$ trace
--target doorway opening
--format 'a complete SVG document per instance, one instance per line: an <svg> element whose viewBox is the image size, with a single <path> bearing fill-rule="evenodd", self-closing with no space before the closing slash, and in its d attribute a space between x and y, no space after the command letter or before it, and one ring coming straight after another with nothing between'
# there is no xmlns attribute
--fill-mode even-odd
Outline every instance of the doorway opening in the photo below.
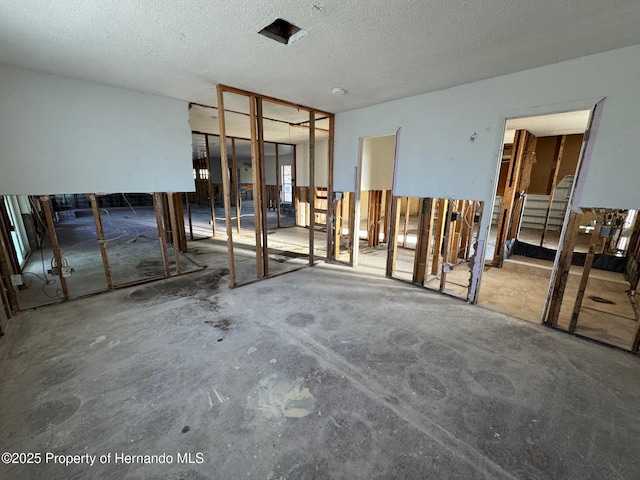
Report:
<svg viewBox="0 0 640 480"><path fill-rule="evenodd" d="M585 133L588 128L591 115L591 110L577 111L506 120L502 154L496 178L496 190L478 302L488 308L539 323L542 318L557 251L562 247L560 240L586 141ZM589 246L589 235L582 233L575 247L585 254Z"/></svg>
<svg viewBox="0 0 640 480"><path fill-rule="evenodd" d="M358 164L355 195L351 226L352 249L351 264L371 273L385 275L392 209L392 194L396 152L397 134L372 137L361 138L360 158ZM343 205L350 201L347 197Z"/></svg>
<svg viewBox="0 0 640 480"><path fill-rule="evenodd" d="M637 289L640 276L638 267L640 259L640 222L637 209L582 208L580 212L571 212L552 291L551 300L545 321L550 326L619 347L637 352L640 345L640 309L637 298ZM586 253L579 243L585 235L589 240Z"/></svg>

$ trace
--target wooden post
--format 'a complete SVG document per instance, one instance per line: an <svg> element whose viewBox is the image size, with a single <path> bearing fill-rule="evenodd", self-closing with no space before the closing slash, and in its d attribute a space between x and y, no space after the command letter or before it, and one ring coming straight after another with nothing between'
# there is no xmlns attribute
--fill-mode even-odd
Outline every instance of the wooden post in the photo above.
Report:
<svg viewBox="0 0 640 480"><path fill-rule="evenodd" d="M298 214L300 209L299 200L299 194L297 186L297 146L293 146L293 156L292 179L292 202L294 209L294 218L296 219L294 223L297 225L299 224L298 219Z"/></svg>
<svg viewBox="0 0 640 480"><path fill-rule="evenodd" d="M555 191L557 185L558 175L563 155L566 139L566 135L562 135L557 142L554 158L553 174L550 180L549 187L549 197L541 239L540 246L543 247L545 237L551 212Z"/></svg>
<svg viewBox="0 0 640 480"><path fill-rule="evenodd" d="M507 177L501 210L498 222L498 231L493 261L493 266L501 269L503 262L503 253L505 244L509 234L513 211L515 196L520 185L520 176L522 172L522 164L524 160L529 133L525 130L517 130L515 134L513 153L509 162L507 173Z"/></svg>
<svg viewBox="0 0 640 480"><path fill-rule="evenodd" d="M11 284L10 277L13 272L9 258L10 255L9 246L10 239L6 238L4 235L0 235L0 290L2 290L4 307L7 314L7 318L11 318L14 311L18 309L18 297L15 289ZM0 203L4 200L0 195ZM7 294L4 293L5 287Z"/></svg>
<svg viewBox="0 0 640 480"><path fill-rule="evenodd" d="M182 193L177 193L174 195L176 214L176 219L178 231L180 246L180 251L185 254L188 250L188 248L184 219L184 213L182 199Z"/></svg>
<svg viewBox="0 0 640 480"><path fill-rule="evenodd" d="M448 262L456 265L460 249L460 234L463 222L465 200L456 200L455 202L450 204L458 213L458 220L454 223L452 218L453 212L451 212L450 221L452 223L450 233L449 231Z"/></svg>
<svg viewBox="0 0 640 480"><path fill-rule="evenodd" d="M235 138L231 138L232 154L232 162L231 185L230 189L233 187L235 202L237 233L241 233L241 202L239 188L240 190L240 182L238 168L237 166Z"/></svg>
<svg viewBox="0 0 640 480"><path fill-rule="evenodd" d="M314 246L315 224L315 112L310 110L309 115L309 195L310 214L308 219L309 227L309 264L314 265Z"/></svg>
<svg viewBox="0 0 640 480"><path fill-rule="evenodd" d="M276 188L277 194L276 196L277 226L279 229L281 226L281 178L280 174L279 153L279 144L275 143L275 154L276 184Z"/></svg>
<svg viewBox="0 0 640 480"><path fill-rule="evenodd" d="M267 197L266 178L266 168L264 142L263 113L263 105L261 96L256 96L255 100L256 104L257 138L258 142L260 191L261 197L261 208L260 212L261 217L262 237L262 252L263 270L265 278L269 276L268 247Z"/></svg>
<svg viewBox="0 0 640 480"><path fill-rule="evenodd" d="M180 256L180 241L178 229L178 224L176 214L175 201L173 192L168 193L169 201L168 203L169 207L169 213L170 221L172 232L172 240L174 252L175 265L176 269L176 274L180 275L181 271L179 254Z"/></svg>
<svg viewBox="0 0 640 480"><path fill-rule="evenodd" d="M192 212L191 212L189 195L188 191L185 195L186 197L186 201L188 217L189 227L189 232L190 240L194 240L193 231Z"/></svg>
<svg viewBox="0 0 640 480"><path fill-rule="evenodd" d="M101 254L104 269L108 287L111 291L114 287L111 271L110 264L109 264L102 223L95 194L85 194L90 203L92 210L96 229L97 239Z"/></svg>
<svg viewBox="0 0 640 480"><path fill-rule="evenodd" d="M327 199L326 208L327 212L326 216L327 238L327 261L335 258L333 244L336 238L332 234L333 230L337 228L335 217L336 217L336 208L334 196L334 139L335 121L333 113L329 118L328 156Z"/></svg>
<svg viewBox="0 0 640 480"><path fill-rule="evenodd" d="M45 215L46 221L50 236L54 257L59 270L59 278L63 294L65 300L69 300L69 294L66 279L63 275L62 270L63 264L61 252L59 246L52 215L48 196L44 196L40 198Z"/></svg>
<svg viewBox="0 0 640 480"><path fill-rule="evenodd" d="M389 231L391 224L391 218L396 218L392 216L392 191L388 189L385 193L384 211L385 209L384 219L383 243L389 243Z"/></svg>
<svg viewBox="0 0 640 480"><path fill-rule="evenodd" d="M591 241L585 261L582 274L581 280L577 294L572 314L568 331L570 333L574 333L576 328L581 306L583 300L595 254L596 246L599 240L603 222L599 218L591 236Z"/></svg>
<svg viewBox="0 0 640 480"><path fill-rule="evenodd" d="M8 282L6 281L4 276L0 276L0 297L7 319L11 319L13 316L13 312L7 292L9 291L9 288L14 288L10 285L10 281ZM0 323L0 337L4 335L4 332ZM0 258L2 258L4 254L3 252L0 252Z"/></svg>
<svg viewBox="0 0 640 480"><path fill-rule="evenodd" d="M305 209L304 226L309 227L310 225L310 219L313 214L312 213L312 206L310 200L311 196L309 187L302 187L304 191L305 207ZM314 215L314 219L315 221L315 217Z"/></svg>
<svg viewBox="0 0 640 480"><path fill-rule="evenodd" d="M348 223L349 237L349 265L353 267L356 259L354 258L355 250L354 243L359 241L359 219L360 218L356 219L356 208L355 199L356 195L355 192L349 194L349 219Z"/></svg>
<svg viewBox="0 0 640 480"><path fill-rule="evenodd" d="M16 273L20 273L20 267L17 256L17 253L11 237L11 227L12 227L9 215L4 201L4 197L0 197L0 235L4 237L7 248L7 255L11 270Z"/></svg>
<svg viewBox="0 0 640 480"><path fill-rule="evenodd" d="M221 162L223 187L223 191L225 214L225 219L227 235L227 243L229 258L229 271L230 287L234 287L236 283L235 261L234 257L232 233L231 208L230 201L230 184L228 160L226 137L226 126L224 106L224 93L222 88L219 84L217 87L217 99L219 124ZM238 215L238 229L240 220Z"/></svg>
<svg viewBox="0 0 640 480"><path fill-rule="evenodd" d="M633 335L632 342L631 351L637 353L640 348L640 307L637 302L635 298L635 292L632 294L630 293L629 297L634 313L636 320L636 324Z"/></svg>
<svg viewBox="0 0 640 480"><path fill-rule="evenodd" d="M262 197L261 178L260 157L258 141L256 107L256 97L253 95L249 97L250 105L252 167L253 194L254 212L255 245L257 278L262 278L265 276L262 244Z"/></svg>
<svg viewBox="0 0 640 480"><path fill-rule="evenodd" d="M404 219L403 232L403 241L402 246L406 248L407 244L407 239L409 227L410 213L410 209L411 197L406 197L406 203Z"/></svg>
<svg viewBox="0 0 640 480"><path fill-rule="evenodd" d="M573 253L579 231L580 220L581 214L572 211L570 214L559 260L548 314L545 323L551 326L555 327L557 324L568 277L572 261Z"/></svg>
<svg viewBox="0 0 640 480"><path fill-rule="evenodd" d="M470 243L473 237L472 233L473 231L474 220L476 205L475 200L466 202L465 214L460 217L463 224L461 231L460 250L462 253L461 257L465 260L468 260L470 249Z"/></svg>
<svg viewBox="0 0 640 480"><path fill-rule="evenodd" d="M334 250L332 258L336 261L338 259L340 254L341 232L342 221L343 217L342 215L342 211L344 200L344 194L342 199L335 201L334 229L334 237L333 246Z"/></svg>
<svg viewBox="0 0 640 480"><path fill-rule="evenodd" d="M211 219L212 231L214 238L216 234L215 217L215 202L212 179L212 174L210 153L209 140L209 135L205 134L206 163L206 167L208 172L207 189L211 211ZM174 243L174 249L176 246Z"/></svg>
<svg viewBox="0 0 640 480"><path fill-rule="evenodd" d="M419 199L418 221L417 240L414 259L413 282L420 285L424 285L428 264L429 255L431 244L431 238L433 234L433 226L435 215L435 199L431 198ZM435 262L436 257L437 243L435 243L434 248L433 262Z"/></svg>
<svg viewBox="0 0 640 480"><path fill-rule="evenodd" d="M520 175L515 193L516 195L516 200L511 217L511 223L507 240L516 239L519 232L526 199L526 194L530 185L532 169L535 161L537 138L527 132L527 139L521 169Z"/></svg>
<svg viewBox="0 0 640 480"><path fill-rule="evenodd" d="M387 247L387 253L386 276L391 279L395 271L397 256L397 247L398 249L397 235L399 230L400 218L400 209L402 197L394 197L388 205L385 213L385 217L389 218L389 227Z"/></svg>
<svg viewBox="0 0 640 480"><path fill-rule="evenodd" d="M446 284L446 278L447 274L445 266L447 262L449 250L449 239L451 228L451 212L447 211L446 206L444 214L445 218L444 226L442 259L441 275L440 282L440 286L439 291L442 292L444 291ZM453 205L450 201L446 205Z"/></svg>
<svg viewBox="0 0 640 480"><path fill-rule="evenodd" d="M163 202L162 197L162 193L156 191L153 195L154 210L157 226L158 235L159 239L164 272L165 277L170 277L171 275L169 264L164 227L161 210Z"/></svg>
<svg viewBox="0 0 640 480"><path fill-rule="evenodd" d="M447 204L447 199L439 199L438 204L438 215L436 231L436 235L433 247L433 255L431 273L433 275L437 275L439 271L439 264L441 256L442 245L444 230L444 218L446 214Z"/></svg>
<svg viewBox="0 0 640 480"><path fill-rule="evenodd" d="M162 209L164 229L165 240L168 244L172 244L173 240L172 239L172 230L169 211L169 199L168 194L163 192L161 195L162 203Z"/></svg>

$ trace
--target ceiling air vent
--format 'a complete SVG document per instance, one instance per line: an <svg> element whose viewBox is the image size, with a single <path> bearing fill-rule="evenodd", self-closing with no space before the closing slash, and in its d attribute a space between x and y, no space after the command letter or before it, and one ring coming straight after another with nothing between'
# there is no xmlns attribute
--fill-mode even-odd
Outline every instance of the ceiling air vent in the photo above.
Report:
<svg viewBox="0 0 640 480"><path fill-rule="evenodd" d="M279 18L258 32L259 34L283 44L288 45L303 37L307 32L283 19Z"/></svg>

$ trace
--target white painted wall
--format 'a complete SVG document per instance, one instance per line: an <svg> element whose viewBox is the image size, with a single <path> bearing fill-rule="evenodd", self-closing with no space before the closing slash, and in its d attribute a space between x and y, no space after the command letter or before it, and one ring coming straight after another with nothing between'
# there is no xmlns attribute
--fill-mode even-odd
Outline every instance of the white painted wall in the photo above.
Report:
<svg viewBox="0 0 640 480"><path fill-rule="evenodd" d="M57 193L187 191L194 191L191 158L191 140L187 103L178 100L8 67L0 65L0 194L52 194Z"/></svg>
<svg viewBox="0 0 640 480"><path fill-rule="evenodd" d="M317 138L315 145L315 177L314 179L316 187L327 187L328 183L328 138ZM296 185L299 187L304 187L309 185L309 143L297 144L296 157L296 172L297 176Z"/></svg>
<svg viewBox="0 0 640 480"><path fill-rule="evenodd" d="M393 182L394 156L395 152L395 135L390 136L372 137L363 139L362 156L362 177L361 190L391 190Z"/></svg>
<svg viewBox="0 0 640 480"><path fill-rule="evenodd" d="M275 155L271 156L265 156L266 185L277 185L276 168L276 160ZM283 165L293 165L293 154L287 155L279 155L278 160L280 168Z"/></svg>
<svg viewBox="0 0 640 480"><path fill-rule="evenodd" d="M354 168L358 161L359 138L394 133L401 126L397 178L395 195L445 197L482 200L492 205L505 118L528 116L590 108L601 98L606 97L602 116L584 189L577 203L581 206L640 209L638 182L640 175L640 155L637 145L640 132L640 46L634 46L448 89L342 113L336 115L334 180L336 191L354 191ZM475 142L469 139L475 133Z"/></svg>

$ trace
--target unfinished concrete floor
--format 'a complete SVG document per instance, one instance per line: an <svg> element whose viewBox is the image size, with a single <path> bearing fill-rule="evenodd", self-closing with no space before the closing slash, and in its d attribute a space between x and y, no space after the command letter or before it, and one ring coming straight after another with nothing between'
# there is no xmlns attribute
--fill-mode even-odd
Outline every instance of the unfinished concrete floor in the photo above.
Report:
<svg viewBox="0 0 640 480"><path fill-rule="evenodd" d="M18 314L0 344L0 451L112 456L111 464L84 465L0 465L2 479L355 479L523 479L638 479L637 440L640 436L640 382L638 357L560 333L393 280L364 276L351 269L324 264L230 291L215 269ZM138 455L173 455L173 464L114 464L115 453ZM215 265L216 245L198 241L206 264ZM202 453L202 463L178 464L177 453L197 454Z"/></svg>
<svg viewBox="0 0 640 480"><path fill-rule="evenodd" d="M478 302L482 306L526 320L538 323L540 322L549 286L553 262L517 256L504 261L502 269L486 267L482 277ZM625 349L630 349L636 325L636 320L627 292L629 284L620 273L591 269L577 324L576 333ZM573 265L570 270L558 322L559 328L568 329L584 267ZM595 302L589 297L601 297L613 302L612 304Z"/></svg>

